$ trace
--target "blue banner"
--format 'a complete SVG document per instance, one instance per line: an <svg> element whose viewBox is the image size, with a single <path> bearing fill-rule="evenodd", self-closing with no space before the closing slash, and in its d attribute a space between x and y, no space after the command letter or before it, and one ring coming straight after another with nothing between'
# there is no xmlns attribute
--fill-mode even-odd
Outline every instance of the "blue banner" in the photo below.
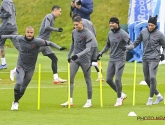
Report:
<svg viewBox="0 0 165 125"><path fill-rule="evenodd" d="M139 21L148 20L148 19L150 15L153 16L158 15L158 19L159 17L160 10L161 0L130 0L129 10L128 15L128 24L132 24L134 22Z"/></svg>
<svg viewBox="0 0 165 125"><path fill-rule="evenodd" d="M134 7L135 15L135 21L137 21L148 20L149 16L149 14L150 16L152 11L151 10L151 0L136 0L135 3L135 9Z"/></svg>

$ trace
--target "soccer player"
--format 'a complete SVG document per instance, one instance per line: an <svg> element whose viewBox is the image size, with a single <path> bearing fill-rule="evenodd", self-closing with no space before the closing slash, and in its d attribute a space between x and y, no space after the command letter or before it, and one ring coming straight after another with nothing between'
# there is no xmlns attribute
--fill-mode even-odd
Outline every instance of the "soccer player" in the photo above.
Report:
<svg viewBox="0 0 165 125"><path fill-rule="evenodd" d="M16 35L18 34L17 30L16 17L16 11L14 3L12 0L3 0L1 4L0 11L0 17L2 21L1 25L0 26L0 35ZM0 70L8 68L7 67L7 65L5 57L5 51L4 46L6 39L4 38L5 39L0 39L0 52L1 60L2 62L0 66ZM12 39L11 40L16 48L18 49L19 46L18 46L17 42Z"/></svg>
<svg viewBox="0 0 165 125"><path fill-rule="evenodd" d="M51 13L46 15L43 20L41 24L40 30L38 38L44 39L45 40L49 40L50 38L51 32L53 31L57 32L61 32L64 30L61 28L56 28L52 27L54 26L55 19L59 17L61 14L61 8L57 5L56 5L52 7L52 11ZM43 55L46 56L51 59L52 63L51 66L53 73L54 80L54 84L63 83L67 81L68 80L62 79L59 77L58 78L57 67L57 63L58 59L51 48L48 46L44 46L40 48L40 53L41 51ZM10 77L12 81L14 81L14 77L15 69L10 71Z"/></svg>
<svg viewBox="0 0 165 125"><path fill-rule="evenodd" d="M98 45L97 41L92 41L91 52L91 65L94 66L98 74L98 79L97 77L96 81L100 81L100 72L98 66L97 60L98 50ZM85 28L89 29L94 35L96 38L96 31L94 26L92 22L86 19L83 19L82 17L82 21L84 28ZM80 18L80 15L78 14L74 14L72 18L72 21L75 17L79 16ZM104 77L102 77L102 81L104 81Z"/></svg>
<svg viewBox="0 0 165 125"><path fill-rule="evenodd" d="M31 80L35 69L35 65L37 60L39 48L42 46L51 46L60 50L64 50L65 49L64 47L60 47L54 43L49 41L38 38L34 38L34 28L30 26L26 28L25 36L13 35L2 35L1 38L11 38L15 40L19 43L19 54L17 63L16 74L16 84L14 90L14 98L15 98L12 104L11 110L18 110L19 102L20 98L24 95L26 89Z"/></svg>
<svg viewBox="0 0 165 125"><path fill-rule="evenodd" d="M125 49L123 52L122 47L123 47L127 44L132 44L132 42L130 40L128 33L127 33L122 29L120 27L118 18L114 17L111 17L109 21L109 25L111 29L111 30L108 34L107 42L105 46L102 50L103 51L99 52L98 58L104 54L102 53L104 53L110 49L110 58L107 70L106 81L110 86L117 94L117 98L116 102L114 106L118 106L122 105L123 100L127 97L122 91L122 86L121 79L125 65L126 57L126 53ZM114 75L116 76L115 81L114 83L113 79Z"/></svg>
<svg viewBox="0 0 165 125"><path fill-rule="evenodd" d="M91 76L91 71L90 69L87 71L91 64L91 59L90 55L91 45L93 40L96 40L95 37L92 32L85 28L83 26L81 17L75 17L73 20L74 28L75 28L72 32L72 42L69 53L68 54L68 61L70 64L70 98L70 105L73 106L73 98L74 80L75 76L80 66L83 71L83 72L87 87L87 101L83 107L86 108L88 108L92 106L92 101L91 103L92 95L92 84L90 74ZM68 106L68 102L64 102L66 103L61 104L61 106ZM73 52L73 56L71 56L72 54Z"/></svg>
<svg viewBox="0 0 165 125"><path fill-rule="evenodd" d="M158 68L159 63L160 59L162 61L164 60L165 52L165 38L162 32L160 32L157 28L157 14L155 17L151 17L150 15L148 22L148 27L140 32L139 36L135 40L133 45L127 46L124 48L129 50L135 48L143 41L143 70L145 81L150 89L150 94L147 102L146 105L158 104L159 102L163 101L164 98L163 97L156 88L157 81L156 80L156 76ZM153 100L154 93L157 97L155 101L154 103ZM163 51L161 55L160 51L160 48L162 45Z"/></svg>

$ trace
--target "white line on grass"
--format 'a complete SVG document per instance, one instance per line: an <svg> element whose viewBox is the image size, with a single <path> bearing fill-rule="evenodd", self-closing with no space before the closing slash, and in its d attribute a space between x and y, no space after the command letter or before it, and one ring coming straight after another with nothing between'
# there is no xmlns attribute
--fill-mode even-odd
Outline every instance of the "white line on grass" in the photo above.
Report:
<svg viewBox="0 0 165 125"><path fill-rule="evenodd" d="M51 85L50 87L41 87L42 89L66 88L67 87L67 84L63 84L63 85L66 85L66 86L59 86L59 85L55 86L52 87ZM13 89L14 87L13 88L0 88L0 90L10 90L10 89ZM37 89L38 87L27 87L27 89ZM123 86L132 86L132 84L123 84ZM92 85L93 87L99 87L100 85ZM140 84L137 84L136 86L146 86L146 85L140 85ZM77 86L75 85L76 87L82 87L82 85L80 86L79 85ZM106 84L103 85L103 86L109 86ZM85 86L83 86L84 88ZM84 84L85 85L85 84ZM160 85L160 84L159 84ZM162 84L163 85L163 84Z"/></svg>
<svg viewBox="0 0 165 125"><path fill-rule="evenodd" d="M57 86L59 87L55 86L57 87L42 87L40 88L44 89L57 88L63 88L67 86ZM0 90L9 90L7 89L11 90L9 89L14 89L14 87L12 88L0 88ZM37 87L29 87L26 89L35 89L39 87Z"/></svg>
<svg viewBox="0 0 165 125"><path fill-rule="evenodd" d="M9 74L11 72L0 72L0 74ZM67 71L65 70L60 70L57 72L63 72L67 73ZM44 73L50 72L52 71L41 71L41 73L45 72ZM77 72L83 72L81 70ZM35 73L38 73L38 71L35 71ZM93 72L97 72L95 71L90 71Z"/></svg>

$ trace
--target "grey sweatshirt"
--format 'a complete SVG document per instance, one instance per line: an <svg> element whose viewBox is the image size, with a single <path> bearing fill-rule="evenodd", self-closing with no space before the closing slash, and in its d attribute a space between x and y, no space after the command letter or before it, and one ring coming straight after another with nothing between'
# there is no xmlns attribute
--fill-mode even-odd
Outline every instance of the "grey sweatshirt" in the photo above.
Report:
<svg viewBox="0 0 165 125"><path fill-rule="evenodd" d="M84 27L90 30L94 35L95 37L96 35L96 31L92 22L86 19L83 19L82 17L82 22ZM90 47L98 47L98 43L97 40L92 40L92 46Z"/></svg>
<svg viewBox="0 0 165 125"><path fill-rule="evenodd" d="M17 63L17 65L23 67L26 71L30 69L34 68L36 63L39 51L40 46L51 46L55 48L60 49L60 47L54 43L49 41L46 41L42 39L38 38L34 38L34 39L30 41L25 38L25 36L15 35L2 35L1 38L12 38L19 42L20 49L19 50L19 55Z"/></svg>
<svg viewBox="0 0 165 125"><path fill-rule="evenodd" d="M122 48L126 46L127 44L129 45L133 43L130 40L128 33L127 33L122 29L120 29L120 30L114 33L115 32L110 31L108 34L107 42L105 46L100 53L101 54L105 53L106 51L110 50L110 61L125 61L126 59L126 52L125 50L124 52Z"/></svg>
<svg viewBox="0 0 165 125"><path fill-rule="evenodd" d="M72 31L72 43L68 54L68 58L70 58L73 52L73 56L74 55L76 54L79 58L75 61L84 62L90 62L91 58L90 60L91 56L90 58L90 52L91 48L92 40L95 40L95 37L92 32L85 28L82 29L84 30L78 31L75 29Z"/></svg>
<svg viewBox="0 0 165 125"><path fill-rule="evenodd" d="M54 28L55 16L54 17L53 13L49 13L51 14L47 14L44 18L41 24L41 25L38 38L44 39L45 40L49 40L50 38L51 32L54 31L58 31L58 28Z"/></svg>
<svg viewBox="0 0 165 125"><path fill-rule="evenodd" d="M0 31L17 31L16 16L16 11L15 6L12 0L3 0L1 6L0 13L0 17L2 20L2 22L0 26Z"/></svg>
<svg viewBox="0 0 165 125"><path fill-rule="evenodd" d="M133 45L132 45L125 47L129 50L130 50L136 47L143 41L143 60L148 61L159 61L160 55L160 48L162 45L163 51L162 53L165 55L165 38L162 32L161 32L157 29L154 31L150 33L147 28L141 31L139 35L134 42Z"/></svg>

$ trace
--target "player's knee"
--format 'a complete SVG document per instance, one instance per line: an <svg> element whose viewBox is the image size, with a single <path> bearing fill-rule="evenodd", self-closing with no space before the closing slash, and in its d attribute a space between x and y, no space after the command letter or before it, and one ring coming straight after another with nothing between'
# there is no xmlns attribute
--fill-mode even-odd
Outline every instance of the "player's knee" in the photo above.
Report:
<svg viewBox="0 0 165 125"><path fill-rule="evenodd" d="M150 82L151 84L156 82L156 78L155 77L151 77L150 80Z"/></svg>
<svg viewBox="0 0 165 125"><path fill-rule="evenodd" d="M148 79L145 79L145 82L148 83L150 82L150 79L146 78Z"/></svg>
<svg viewBox="0 0 165 125"><path fill-rule="evenodd" d="M121 82L121 80L119 79L115 79L115 83L118 84L122 83Z"/></svg>
<svg viewBox="0 0 165 125"><path fill-rule="evenodd" d="M20 93L20 91L21 90L14 88L14 93Z"/></svg>
<svg viewBox="0 0 165 125"><path fill-rule="evenodd" d="M57 62L58 60L59 59L55 56L54 52L53 54L49 54L51 55L49 56L53 62Z"/></svg>
<svg viewBox="0 0 165 125"><path fill-rule="evenodd" d="M20 90L20 84L16 83L14 89L15 90Z"/></svg>
<svg viewBox="0 0 165 125"><path fill-rule="evenodd" d="M108 84L113 82L113 79L108 77L107 76L106 81Z"/></svg>
<svg viewBox="0 0 165 125"><path fill-rule="evenodd" d="M5 51L4 48L0 48L0 52L3 57L5 55Z"/></svg>
<svg viewBox="0 0 165 125"><path fill-rule="evenodd" d="M54 61L56 61L57 63L58 59L55 55L54 57Z"/></svg>
<svg viewBox="0 0 165 125"><path fill-rule="evenodd" d="M26 88L21 88L20 90L20 94L23 95L25 92Z"/></svg>

